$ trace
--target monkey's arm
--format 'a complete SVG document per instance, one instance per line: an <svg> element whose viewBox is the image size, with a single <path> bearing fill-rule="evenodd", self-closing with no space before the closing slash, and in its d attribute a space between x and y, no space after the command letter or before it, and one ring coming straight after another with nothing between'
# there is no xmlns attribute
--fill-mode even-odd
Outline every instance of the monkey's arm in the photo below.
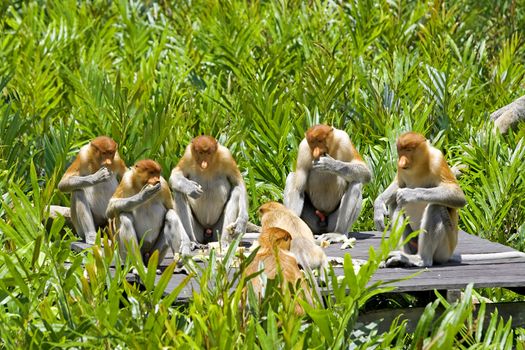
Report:
<svg viewBox="0 0 525 350"><path fill-rule="evenodd" d="M399 189L397 181L395 180L387 187L383 193L378 196L374 202L374 221L376 230L380 231L384 231L385 227L384 220L385 216L388 215L388 209L391 205L395 204L395 195Z"/></svg>
<svg viewBox="0 0 525 350"><path fill-rule="evenodd" d="M460 208L466 205L466 200L463 192L459 186L455 184L442 184L442 185L430 188L406 188L398 189L396 195L396 201L399 206L403 206L407 203L414 202L419 202L421 201L453 208Z"/></svg>
<svg viewBox="0 0 525 350"><path fill-rule="evenodd" d="M167 182L164 178L161 177L160 181L161 187L160 189L163 203L166 208L169 209L174 209L174 203L171 191Z"/></svg>
<svg viewBox="0 0 525 350"><path fill-rule="evenodd" d="M304 192L306 187L308 176L308 170L298 168L295 173L291 173L287 182L284 195L284 205L289 209L295 213L296 215L300 216L302 212L304 204Z"/></svg>
<svg viewBox="0 0 525 350"><path fill-rule="evenodd" d="M502 134L507 133L508 129L513 127L515 123L521 120L525 119L525 96L522 96L509 104L497 110L491 114L490 119L494 121L495 127L499 129Z"/></svg>
<svg viewBox="0 0 525 350"><path fill-rule="evenodd" d="M353 160L349 162L345 162L335 159L328 155L320 157L320 159L313 164L313 169L333 173L344 178L348 182L356 182L366 183L370 182L371 178L371 173L367 165L363 161L359 160Z"/></svg>
<svg viewBox="0 0 525 350"><path fill-rule="evenodd" d="M201 196L203 192L202 188L197 182L190 180L184 176L184 172L181 168L177 166L178 167L174 168L169 179L169 184L172 190L185 194L193 198L197 198Z"/></svg>
<svg viewBox="0 0 525 350"><path fill-rule="evenodd" d="M130 197L124 198L118 198L114 197L110 199L107 210L106 211L106 215L108 218L115 217L122 212L130 212L139 206L143 204L153 197L161 188L161 184L159 183L153 186L147 186L138 193Z"/></svg>
<svg viewBox="0 0 525 350"><path fill-rule="evenodd" d="M111 177L111 172L105 167L101 167L96 173L85 176L82 176L74 174L70 174L66 173L59 183L58 186L59 190L66 192L71 192L80 189L98 184L107 180Z"/></svg>
<svg viewBox="0 0 525 350"><path fill-rule="evenodd" d="M234 234L237 235L243 234L246 232L246 228L248 220L248 202L247 191L243 180L239 171L236 167L234 170L233 168L233 174L228 178L232 184L232 193L238 193L238 215L235 221Z"/></svg>

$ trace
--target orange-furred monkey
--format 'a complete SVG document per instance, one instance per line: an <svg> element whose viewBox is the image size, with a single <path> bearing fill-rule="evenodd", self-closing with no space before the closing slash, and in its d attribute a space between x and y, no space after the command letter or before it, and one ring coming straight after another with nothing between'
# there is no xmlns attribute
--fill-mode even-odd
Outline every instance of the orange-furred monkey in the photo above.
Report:
<svg viewBox="0 0 525 350"><path fill-rule="evenodd" d="M370 181L371 177L371 172L355 148L346 132L327 125L316 125L307 130L305 137L300 143L298 153L296 171L288 175L284 192L284 204L304 220L315 234L330 233L325 236L330 241L345 239L350 228L357 218L361 210L362 202L362 185Z"/></svg>
<svg viewBox="0 0 525 350"><path fill-rule="evenodd" d="M174 205L169 185L161 175L161 168L159 164L152 160L147 159L136 162L134 166L126 172L109 203L107 211L107 216L116 220L118 231L119 250L121 257L125 260L129 249L147 265L148 259L155 250L159 250L159 263L164 257L168 248L172 248L174 254L179 253L188 254L190 249L189 240L185 233L178 217L174 209ZM139 248L139 242L143 243Z"/></svg>
<svg viewBox="0 0 525 350"><path fill-rule="evenodd" d="M107 136L99 136L81 148L76 158L67 170L58 185L59 189L64 192L71 192L71 219L76 232L85 242L91 244L95 242L97 228L107 224L106 210L110 199L118 185L117 175L121 179L126 169L126 165L120 158L117 150L118 146L116 142Z"/></svg>
<svg viewBox="0 0 525 350"><path fill-rule="evenodd" d="M247 193L243 179L235 161L227 148L219 144L215 138L203 135L193 139L186 149L182 158L172 171L169 182L173 191L177 212L186 233L194 243L205 243L218 240L217 232L221 233L221 243L228 244L235 238L245 233L248 219L248 200ZM233 225L233 234L227 229Z"/></svg>

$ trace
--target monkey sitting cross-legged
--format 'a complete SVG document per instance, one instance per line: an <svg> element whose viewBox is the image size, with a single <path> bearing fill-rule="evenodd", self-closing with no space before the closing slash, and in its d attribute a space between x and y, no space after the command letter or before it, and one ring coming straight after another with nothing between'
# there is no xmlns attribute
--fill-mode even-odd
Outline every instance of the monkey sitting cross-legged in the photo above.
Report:
<svg viewBox="0 0 525 350"><path fill-rule="evenodd" d="M254 274L262 268L267 279L275 279L278 274L278 266L280 267L283 279L279 287L282 289L299 287L296 293L301 293L301 297L306 300L309 304L313 305L312 294L306 281L298 266L296 258L289 251L291 246L292 236L285 230L275 227L263 228L258 241L260 247L254 259L243 273L247 276ZM259 298L263 297L264 286L260 276L256 276L249 281L253 287L255 293ZM295 312L298 316L304 314L304 311L300 304L295 302Z"/></svg>
<svg viewBox="0 0 525 350"><path fill-rule="evenodd" d="M99 136L81 148L75 160L66 171L58 185L59 190L66 192L71 192L70 210L72 222L77 235L90 245L95 243L97 229L107 224L106 210L108 203L118 184L117 176L121 179L126 169L126 164L120 159L117 149L117 142L106 136Z"/></svg>
<svg viewBox="0 0 525 350"><path fill-rule="evenodd" d="M141 160L125 173L123 178L110 201L107 210L107 216L116 220L118 230L119 252L124 261L130 249L131 253L141 257L146 266L149 258L155 250L159 250L159 263L163 259L167 251L171 247L174 254L182 252L183 256L190 253L190 242L184 231L179 219L174 209L173 201L170 189L167 182L161 175L161 166L153 160Z"/></svg>
<svg viewBox="0 0 525 350"><path fill-rule="evenodd" d="M325 235L325 239L332 241L345 240L349 230L361 211L362 201L362 185L370 181L371 177L371 172L355 148L346 132L326 125L316 125L307 130L305 137L300 143L298 152L296 170L287 177L284 193L284 204L303 219L315 234L330 233Z"/></svg>
<svg viewBox="0 0 525 350"><path fill-rule="evenodd" d="M218 231L221 235L221 243L227 245L235 238L245 233L248 219L248 200L246 188L240 172L235 161L227 148L219 144L216 139L210 136L200 136L193 139L186 149L182 158L172 172L169 181L175 200L177 213L188 236L195 243L206 243L218 240ZM233 230L229 229L233 226Z"/></svg>

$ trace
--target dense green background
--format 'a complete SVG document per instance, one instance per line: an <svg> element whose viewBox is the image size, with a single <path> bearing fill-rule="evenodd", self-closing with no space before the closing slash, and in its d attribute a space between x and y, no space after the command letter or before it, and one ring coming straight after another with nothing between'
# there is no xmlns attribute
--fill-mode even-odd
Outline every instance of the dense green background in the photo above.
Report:
<svg viewBox="0 0 525 350"><path fill-rule="evenodd" d="M68 197L57 192L55 185L79 147L97 135L108 134L119 143L121 155L128 165L146 156L160 161L165 177L177 162L192 136L209 132L231 149L239 164L248 187L252 220L257 205L270 199L281 199L286 174L293 168L298 144L308 126L322 121L346 130L373 171L374 179L364 187L365 206L355 229L373 229L372 202L395 175L395 138L407 129L423 132L445 153L451 165L468 165L460 181L469 202L460 212L462 229L524 250L525 246L525 199L523 127L504 137L492 134L488 114L523 94L525 68L525 1L374 1L145 1L0 1L0 191L5 202L0 210L0 236L6 248L1 259L28 268L23 280L39 302L27 303L24 316L3 318L6 325L24 328L42 309L49 292L32 274L58 276L60 269L51 270L43 256L54 255L59 263L69 259L67 244L49 238L40 224L46 203L68 204ZM9 306L6 295L18 296L20 285L1 282L0 301ZM24 345L25 334L12 330L2 335ZM58 316L57 329L76 329L73 322ZM14 273L5 261L0 273L11 282ZM77 265L70 273L78 284L81 273ZM19 253L16 259L11 253L15 247ZM54 299L47 306L56 308ZM64 296L62 310L68 302Z"/></svg>

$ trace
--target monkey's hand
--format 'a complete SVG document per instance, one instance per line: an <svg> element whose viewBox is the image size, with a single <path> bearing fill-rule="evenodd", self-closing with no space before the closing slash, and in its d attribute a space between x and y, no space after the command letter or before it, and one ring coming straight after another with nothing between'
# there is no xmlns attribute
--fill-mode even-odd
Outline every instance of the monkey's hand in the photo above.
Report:
<svg viewBox="0 0 525 350"><path fill-rule="evenodd" d="M355 182L366 183L371 180L371 173L367 166L361 161L344 162L333 158L329 155L324 155L318 160L313 162L312 168L319 171L331 173L340 176L349 182Z"/></svg>
<svg viewBox="0 0 525 350"><path fill-rule="evenodd" d="M374 222L376 230L381 232L385 230L385 225L384 220L388 213L387 209L385 205L386 204L381 201L378 203L374 203Z"/></svg>
<svg viewBox="0 0 525 350"><path fill-rule="evenodd" d="M331 173L338 174L341 172L342 166L341 162L337 160L336 160L329 155L326 155L321 157L320 156L319 160L314 161L313 164L312 168L319 171Z"/></svg>
<svg viewBox="0 0 525 350"><path fill-rule="evenodd" d="M141 200L143 201L147 201L153 197L160 191L161 187L160 181L159 183L158 183L154 185L148 185L144 186L139 194L141 196Z"/></svg>
<svg viewBox="0 0 525 350"><path fill-rule="evenodd" d="M240 218L236 218L238 219L234 222L226 226L225 230L226 230L228 234L234 237L238 237L246 232L247 222L248 224L247 220Z"/></svg>
<svg viewBox="0 0 525 350"><path fill-rule="evenodd" d="M104 182L110 179L112 175L111 171L106 167L101 167L97 172L91 175L89 175L91 181L93 185L103 182Z"/></svg>
<svg viewBox="0 0 525 350"><path fill-rule="evenodd" d="M181 183L181 191L190 197L196 199L200 197L203 193L203 189L202 189L201 185L194 181L186 179L182 185Z"/></svg>
<svg viewBox="0 0 525 350"><path fill-rule="evenodd" d="M402 207L406 204L408 203L417 202L418 201L417 194L418 193L418 189L406 188L401 188L397 190L396 197L396 201L398 206Z"/></svg>

